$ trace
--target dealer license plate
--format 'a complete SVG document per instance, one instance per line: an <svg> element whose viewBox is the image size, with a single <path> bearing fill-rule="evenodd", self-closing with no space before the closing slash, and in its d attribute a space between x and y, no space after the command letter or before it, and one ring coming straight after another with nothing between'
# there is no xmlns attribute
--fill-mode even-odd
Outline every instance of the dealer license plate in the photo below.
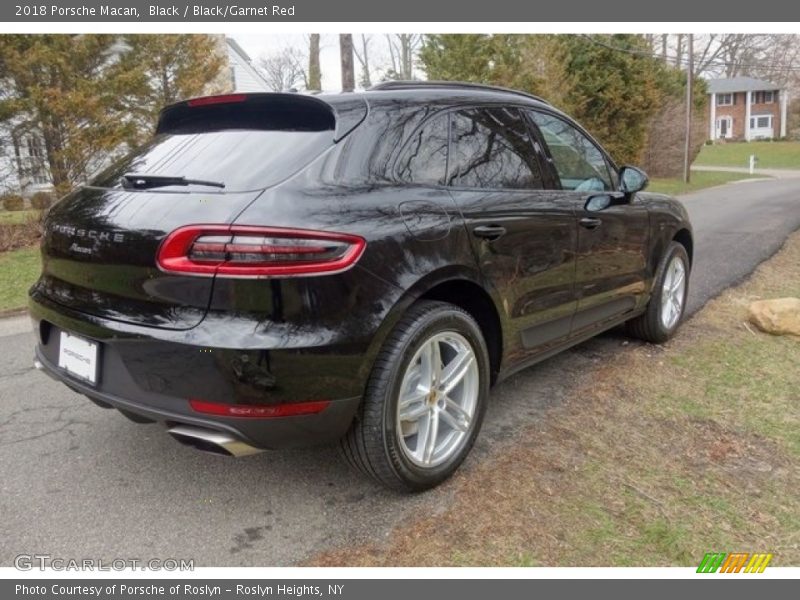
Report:
<svg viewBox="0 0 800 600"><path fill-rule="evenodd" d="M60 341L58 366L70 374L94 385L97 380L98 348L98 344L63 331L60 334Z"/></svg>

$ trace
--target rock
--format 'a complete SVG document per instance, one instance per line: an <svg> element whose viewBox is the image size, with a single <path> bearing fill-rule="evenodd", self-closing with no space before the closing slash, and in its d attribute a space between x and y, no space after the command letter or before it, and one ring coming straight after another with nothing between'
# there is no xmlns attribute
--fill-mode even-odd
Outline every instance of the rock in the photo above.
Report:
<svg viewBox="0 0 800 600"><path fill-rule="evenodd" d="M763 331L775 335L793 335L800 336L800 298L789 297L776 299L755 301L750 304L748 320Z"/></svg>

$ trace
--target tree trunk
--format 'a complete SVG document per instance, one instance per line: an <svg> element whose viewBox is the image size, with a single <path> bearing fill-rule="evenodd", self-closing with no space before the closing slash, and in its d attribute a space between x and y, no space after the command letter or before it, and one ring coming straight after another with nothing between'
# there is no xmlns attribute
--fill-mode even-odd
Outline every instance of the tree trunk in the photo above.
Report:
<svg viewBox="0 0 800 600"><path fill-rule="evenodd" d="M342 78L342 92L350 92L354 91L355 87L354 60L353 55L353 43L352 34L340 34L340 54Z"/></svg>
<svg viewBox="0 0 800 600"><path fill-rule="evenodd" d="M667 54L668 38L668 34L662 34L662 40L661 47L662 59L665 64L668 62Z"/></svg>
<svg viewBox="0 0 800 600"><path fill-rule="evenodd" d="M53 185L59 193L65 193L73 188L73 183L70 179L68 169L61 155L63 151L61 140L56 128L45 124L42 130L42 140L43 138L50 173Z"/></svg>
<svg viewBox="0 0 800 600"><path fill-rule="evenodd" d="M675 62L675 66L679 69L682 65L683 45L683 34L677 34L677 42Z"/></svg>
<svg viewBox="0 0 800 600"><path fill-rule="evenodd" d="M321 81L320 56L320 34L310 34L309 45L309 63L307 87L309 91L321 91L322 86Z"/></svg>
<svg viewBox="0 0 800 600"><path fill-rule="evenodd" d="M355 52L356 58L358 59L361 66L361 83L365 88L369 88L372 85L370 72L368 50L368 44L369 40L365 34L361 34L361 53Z"/></svg>
<svg viewBox="0 0 800 600"><path fill-rule="evenodd" d="M402 78L409 80L414 79L414 48L412 44L414 33L400 33L400 57L402 73Z"/></svg>
<svg viewBox="0 0 800 600"><path fill-rule="evenodd" d="M412 80L412 59L411 36L414 34L400 34L402 67L402 79L408 80Z"/></svg>

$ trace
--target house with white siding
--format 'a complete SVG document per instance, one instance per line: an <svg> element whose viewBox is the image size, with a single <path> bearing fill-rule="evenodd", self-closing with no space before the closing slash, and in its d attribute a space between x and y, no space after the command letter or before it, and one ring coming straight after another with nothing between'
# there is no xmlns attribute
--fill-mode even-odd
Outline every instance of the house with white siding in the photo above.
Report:
<svg viewBox="0 0 800 600"><path fill-rule="evenodd" d="M241 92L267 92L272 91L267 82L254 66L250 57L238 43L232 38L225 36L221 36L224 40L227 52L228 69L232 91Z"/></svg>

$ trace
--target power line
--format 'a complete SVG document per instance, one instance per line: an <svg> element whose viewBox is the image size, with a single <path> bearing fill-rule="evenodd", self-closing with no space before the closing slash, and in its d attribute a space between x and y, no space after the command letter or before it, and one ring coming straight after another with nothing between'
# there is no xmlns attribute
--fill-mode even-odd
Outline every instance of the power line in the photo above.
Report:
<svg viewBox="0 0 800 600"><path fill-rule="evenodd" d="M580 34L580 36L597 45L611 50L636 56L641 56L651 58L663 63L663 55L652 51L624 48L610 44L586 34ZM774 64L764 63L762 64L737 64L736 66L742 69L746 69L788 72L796 72L800 73L800 66L776 65ZM731 63L724 61L710 61L706 63L706 68L714 66L719 67L728 67ZM688 66L688 60L676 57L669 58L668 62L672 64L679 63L683 66Z"/></svg>

